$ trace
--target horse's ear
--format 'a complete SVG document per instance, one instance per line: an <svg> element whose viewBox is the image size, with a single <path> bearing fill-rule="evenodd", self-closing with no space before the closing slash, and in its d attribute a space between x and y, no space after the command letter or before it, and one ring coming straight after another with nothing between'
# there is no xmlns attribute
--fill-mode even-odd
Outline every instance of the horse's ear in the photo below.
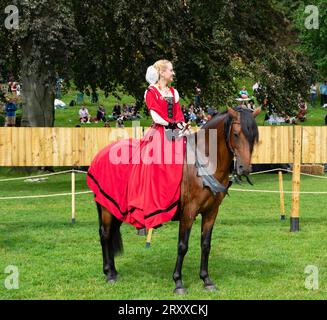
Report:
<svg viewBox="0 0 327 320"><path fill-rule="evenodd" d="M238 119L238 112L233 109L234 108L228 107L227 106L227 111L230 116L234 119Z"/></svg>
<svg viewBox="0 0 327 320"><path fill-rule="evenodd" d="M261 108L260 107L256 109L255 109L252 114L255 119L260 112L261 112Z"/></svg>

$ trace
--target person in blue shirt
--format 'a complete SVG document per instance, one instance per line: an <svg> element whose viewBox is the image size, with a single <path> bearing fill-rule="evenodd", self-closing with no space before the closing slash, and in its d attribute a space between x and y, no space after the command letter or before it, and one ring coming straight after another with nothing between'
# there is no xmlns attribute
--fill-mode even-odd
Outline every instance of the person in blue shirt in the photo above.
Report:
<svg viewBox="0 0 327 320"><path fill-rule="evenodd" d="M6 122L5 126L10 127L14 127L16 123L16 113L17 107L15 101L12 99L10 99L7 103L5 107L6 115Z"/></svg>
<svg viewBox="0 0 327 320"><path fill-rule="evenodd" d="M321 84L319 90L320 88L321 102L321 107L327 107L327 79L326 81L325 79L324 84Z"/></svg>
<svg viewBox="0 0 327 320"><path fill-rule="evenodd" d="M245 86L243 86L239 93L239 96L244 99L248 98L249 96L248 91L247 91Z"/></svg>

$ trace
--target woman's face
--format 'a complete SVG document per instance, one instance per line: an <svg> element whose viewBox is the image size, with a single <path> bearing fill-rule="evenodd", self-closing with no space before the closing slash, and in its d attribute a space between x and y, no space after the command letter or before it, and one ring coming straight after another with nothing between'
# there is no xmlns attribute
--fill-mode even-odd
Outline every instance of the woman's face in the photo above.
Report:
<svg viewBox="0 0 327 320"><path fill-rule="evenodd" d="M161 71L161 75L162 79L164 79L167 83L167 84L173 81L173 76L174 78L175 73L173 69L173 67L171 63L168 63L165 70Z"/></svg>

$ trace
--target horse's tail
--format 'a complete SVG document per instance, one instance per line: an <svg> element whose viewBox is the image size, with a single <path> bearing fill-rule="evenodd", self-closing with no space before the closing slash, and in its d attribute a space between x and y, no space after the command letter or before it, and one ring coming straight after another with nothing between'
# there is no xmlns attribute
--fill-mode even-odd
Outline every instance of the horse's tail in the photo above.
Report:
<svg viewBox="0 0 327 320"><path fill-rule="evenodd" d="M109 249L114 255L115 256L119 255L123 253L123 243L120 230L121 223L113 214L112 216L112 220L110 225L109 238ZM99 221L100 231L102 228L102 208L100 204L96 202L99 217Z"/></svg>

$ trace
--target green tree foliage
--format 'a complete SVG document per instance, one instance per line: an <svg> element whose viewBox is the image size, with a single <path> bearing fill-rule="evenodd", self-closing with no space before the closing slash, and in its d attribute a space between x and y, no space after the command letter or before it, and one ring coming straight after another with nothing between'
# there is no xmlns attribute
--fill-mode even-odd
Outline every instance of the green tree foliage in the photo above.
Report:
<svg viewBox="0 0 327 320"><path fill-rule="evenodd" d="M296 104L296 95L306 87L306 78L311 71L305 57L294 50L294 36L284 9L271 0L250 0L246 2L242 0L183 0L154 2L150 0L141 1L119 0L59 0L25 1L21 0L18 5L20 12L20 30L10 31L0 29L0 40L3 45L0 55L0 65L9 71L21 76L26 100L25 105L25 117L26 125L53 125L53 96L56 72L67 79L73 79L80 90L84 90L88 85L94 90L99 87L109 94L119 85L128 93L135 96L140 107L146 89L145 76L146 68L157 60L163 58L172 60L177 75L175 85L182 95L192 96L197 82L201 85L204 103L224 106L234 101L237 92L236 79L250 77L255 80L260 80L270 98L280 110L291 111ZM0 0L0 8L5 6L6 1Z"/></svg>
<svg viewBox="0 0 327 320"><path fill-rule="evenodd" d="M314 64L317 68L322 76L327 77L327 4L325 0L315 0L310 2L310 5L316 6L318 10L318 29L312 28L313 20L312 11L308 10L308 12L305 11L306 6L302 2L298 8L293 15L294 20L296 26L299 33L300 43L300 48L309 58Z"/></svg>

